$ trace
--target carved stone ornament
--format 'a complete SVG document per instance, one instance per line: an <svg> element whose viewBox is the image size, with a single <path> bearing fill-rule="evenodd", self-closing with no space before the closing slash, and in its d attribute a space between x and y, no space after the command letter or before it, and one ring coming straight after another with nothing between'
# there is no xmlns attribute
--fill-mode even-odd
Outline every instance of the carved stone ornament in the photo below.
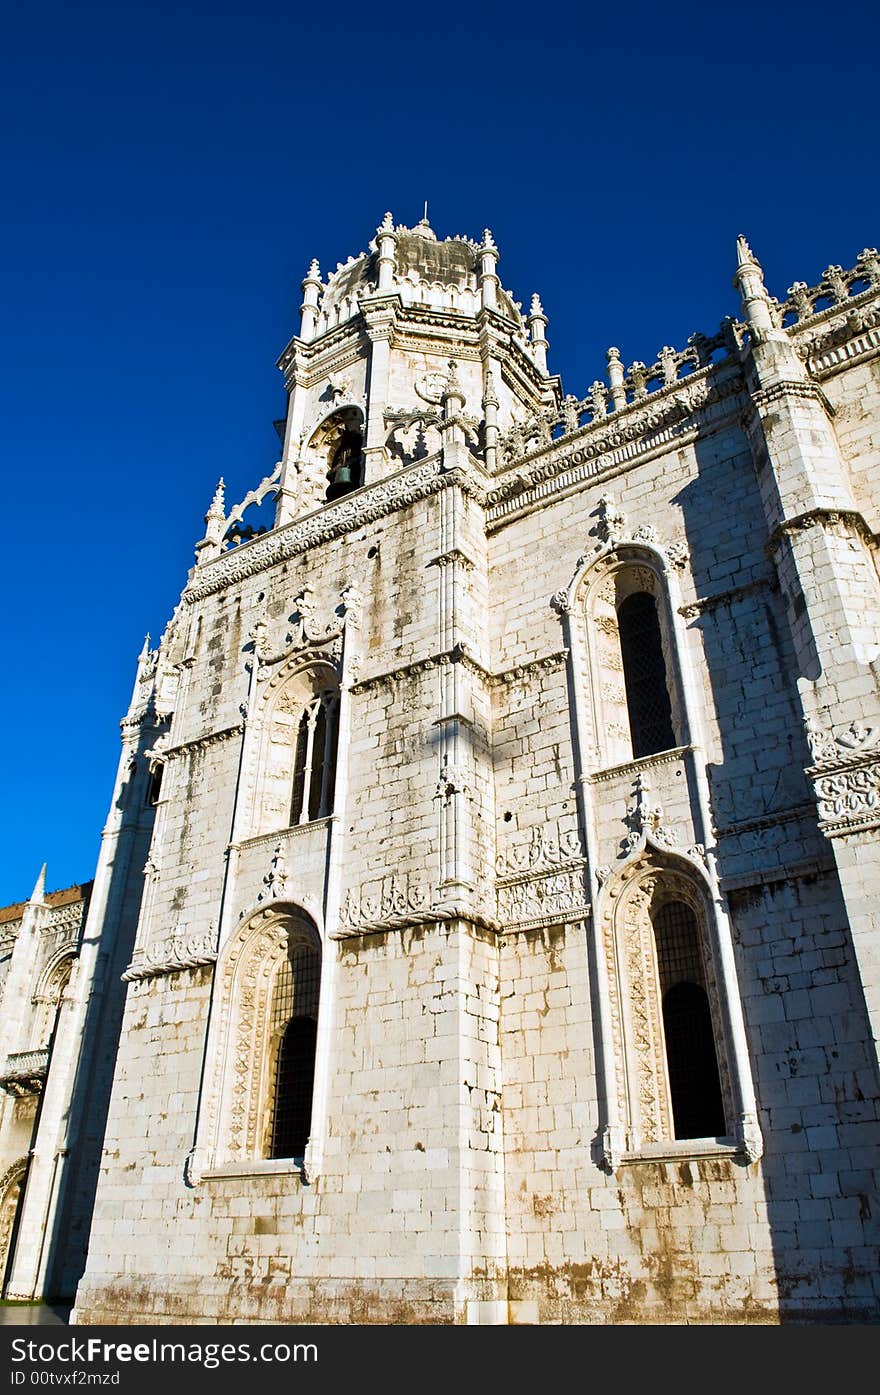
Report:
<svg viewBox="0 0 880 1395"><path fill-rule="evenodd" d="M880 760L875 757L861 760L832 772L823 772L813 777L821 828L829 837L880 827Z"/></svg>
<svg viewBox="0 0 880 1395"><path fill-rule="evenodd" d="M262 879L263 889L258 894L257 898L258 902L283 896L288 879L288 875L282 847L280 843L274 849L269 869Z"/></svg>
<svg viewBox="0 0 880 1395"><path fill-rule="evenodd" d="M337 666L341 656L343 635L348 625L357 626L363 601L362 595L356 585L350 583L339 595L339 601L330 618L321 619L312 588L308 586L295 598L291 629L286 634L281 648L274 652L268 642L266 621L260 620L254 625L250 635L260 666L257 675L258 682L266 681L272 667L285 660L305 652L318 658L317 650L322 649L327 652L319 657L328 657Z"/></svg>
<svg viewBox="0 0 880 1395"><path fill-rule="evenodd" d="M212 926L205 931L191 931L184 929L169 937L151 942L137 949L130 964L122 976L123 981L131 981L158 976L213 963L216 959L216 929Z"/></svg>

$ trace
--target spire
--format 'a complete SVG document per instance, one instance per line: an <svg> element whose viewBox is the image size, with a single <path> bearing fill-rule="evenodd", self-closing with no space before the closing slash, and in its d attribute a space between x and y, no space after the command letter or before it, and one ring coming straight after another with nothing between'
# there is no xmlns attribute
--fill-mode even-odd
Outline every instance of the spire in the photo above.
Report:
<svg viewBox="0 0 880 1395"><path fill-rule="evenodd" d="M738 289L742 298L744 315L756 338L761 339L774 330L775 326L771 308L771 301L763 280L763 271L744 235L740 234L737 239L737 267L734 278L734 284Z"/></svg>
<svg viewBox="0 0 880 1395"><path fill-rule="evenodd" d="M220 555L227 521L225 514L225 483L221 476L205 519L206 528L204 537L196 544L196 557L198 565L211 560Z"/></svg>
<svg viewBox="0 0 880 1395"><path fill-rule="evenodd" d="M45 904L45 889L47 865L44 861L29 900L30 903Z"/></svg>
<svg viewBox="0 0 880 1395"><path fill-rule="evenodd" d="M531 337L533 358L540 371L546 375L547 371L547 353L548 343L545 332L548 321L543 309L539 296L534 294L531 300L530 313L527 319Z"/></svg>
<svg viewBox="0 0 880 1395"><path fill-rule="evenodd" d="M737 267L740 268L747 265L752 265L756 266L760 274L763 274L760 265L754 255L745 236L741 233L737 238Z"/></svg>
<svg viewBox="0 0 880 1395"><path fill-rule="evenodd" d="M208 512L204 518L207 525L213 520L219 519L225 522L225 509L224 505L225 495L225 483L222 476L219 481Z"/></svg>
<svg viewBox="0 0 880 1395"><path fill-rule="evenodd" d="M148 660L150 653L150 647L151 637L148 631L145 636L142 648L138 656L138 663L141 664Z"/></svg>
<svg viewBox="0 0 880 1395"><path fill-rule="evenodd" d="M385 214L376 234L378 250L377 266L378 270L378 291L386 291L392 289L395 266L395 256L397 237L394 227L392 215L390 211Z"/></svg>
<svg viewBox="0 0 880 1395"><path fill-rule="evenodd" d="M302 287L304 298L300 308L301 314L301 324L300 337L307 342L313 338L317 319L319 297L322 287L319 264L317 259L313 259L310 264L308 272L302 283Z"/></svg>
<svg viewBox="0 0 880 1395"><path fill-rule="evenodd" d="M497 291L499 282L496 272L496 266L499 259L499 253L490 230L486 228L483 233L483 240L479 251L480 263L479 281L481 292L482 309L497 309Z"/></svg>

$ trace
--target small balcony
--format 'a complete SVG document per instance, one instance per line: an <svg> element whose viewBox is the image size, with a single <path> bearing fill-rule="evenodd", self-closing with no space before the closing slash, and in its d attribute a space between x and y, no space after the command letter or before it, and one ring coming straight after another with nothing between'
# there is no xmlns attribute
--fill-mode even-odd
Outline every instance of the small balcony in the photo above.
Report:
<svg viewBox="0 0 880 1395"><path fill-rule="evenodd" d="M47 1074L49 1055L49 1047L36 1050L12 1053L7 1056L0 1075L0 1088L8 1094L17 1097L40 1094Z"/></svg>

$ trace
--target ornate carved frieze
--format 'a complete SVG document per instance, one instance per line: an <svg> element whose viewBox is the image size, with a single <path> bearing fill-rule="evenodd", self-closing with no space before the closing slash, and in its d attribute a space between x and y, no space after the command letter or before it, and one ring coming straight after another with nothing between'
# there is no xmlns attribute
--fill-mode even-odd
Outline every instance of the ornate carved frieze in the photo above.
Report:
<svg viewBox="0 0 880 1395"><path fill-rule="evenodd" d="M581 861L578 866L557 867L514 878L499 880L497 887L498 920L504 931L521 930L563 920L583 920L590 916L590 906L585 885L585 862Z"/></svg>
<svg viewBox="0 0 880 1395"><path fill-rule="evenodd" d="M207 564L195 574L183 594L184 601L190 604L325 542L373 522L455 483L472 493L476 485L464 478L453 478L442 470L439 456L405 470L380 483L359 490L332 503L324 504L306 518L270 532Z"/></svg>
<svg viewBox="0 0 880 1395"><path fill-rule="evenodd" d="M505 931L523 929L564 920L585 919L591 914L585 878L586 863L581 835L577 827L558 822L551 825L538 825L531 830L527 842L512 846L496 858L496 890L499 922Z"/></svg>
<svg viewBox="0 0 880 1395"><path fill-rule="evenodd" d="M262 619L257 621L250 635L258 661L257 682L264 682L271 676L273 668L284 661L306 655L310 658L323 658L338 668L341 657L343 636L347 627L358 624L362 602L360 591L352 584L344 588L330 618L320 620L313 589L307 585L294 601L294 610L290 618L292 627L285 636L282 646L276 652L269 646L266 622Z"/></svg>
<svg viewBox="0 0 880 1395"><path fill-rule="evenodd" d="M121 978L127 982L154 977L214 963L217 957L216 930L212 927L205 931L191 931L184 928L173 935L146 945L137 951Z"/></svg>
<svg viewBox="0 0 880 1395"><path fill-rule="evenodd" d="M497 923L478 902L447 901L440 897L422 880L409 873L394 873L368 882L361 886L349 888L344 899L337 929L332 938L345 938L355 935L400 930L422 924L462 919L497 931Z"/></svg>
<svg viewBox="0 0 880 1395"><path fill-rule="evenodd" d="M829 838L880 827L880 752L875 748L847 752L841 748L836 759L808 769L807 774L812 778L819 812L819 827Z"/></svg>

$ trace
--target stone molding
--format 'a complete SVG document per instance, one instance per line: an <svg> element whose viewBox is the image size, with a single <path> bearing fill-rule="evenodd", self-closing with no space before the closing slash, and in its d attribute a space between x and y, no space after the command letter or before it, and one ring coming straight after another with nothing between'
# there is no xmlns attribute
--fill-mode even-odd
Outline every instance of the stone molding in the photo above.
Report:
<svg viewBox="0 0 880 1395"><path fill-rule="evenodd" d="M381 483L367 486L330 504L323 504L309 516L259 537L207 564L194 574L183 593L183 601L191 604L319 545L378 520L399 509L456 484L468 493L476 493L476 485L460 471L443 472L440 455L401 471Z"/></svg>
<svg viewBox="0 0 880 1395"><path fill-rule="evenodd" d="M453 920L463 920L497 932L498 922L473 900L445 900L438 896L421 881L395 872L385 876L373 878L356 888L350 886L343 901L338 927L329 937L337 940L386 931L402 931L414 926Z"/></svg>
<svg viewBox="0 0 880 1395"><path fill-rule="evenodd" d="M709 613L719 607L755 593L773 589L776 583L774 577L768 576L703 597L698 597L678 608L678 612L684 619L694 619L705 613Z"/></svg>
<svg viewBox="0 0 880 1395"><path fill-rule="evenodd" d="M500 521L517 509L605 470L677 441L687 431L699 429L699 418L712 407L743 393L738 371L711 382L712 370L707 367L678 384L630 404L563 437L550 440L511 465L500 483L486 491L487 522ZM558 478L567 468L580 467L567 481Z"/></svg>
<svg viewBox="0 0 880 1395"><path fill-rule="evenodd" d="M244 731L244 724L240 723L234 726L218 730L162 750L158 742L153 752L146 753L148 757L154 754L154 760L159 763L167 763L179 757L188 755L195 750L203 750L212 746L242 735Z"/></svg>
<svg viewBox="0 0 880 1395"><path fill-rule="evenodd" d="M148 944L138 951L121 977L123 982L128 982L161 976L187 969L213 964L217 957L217 936L214 928L201 932L182 932Z"/></svg>

